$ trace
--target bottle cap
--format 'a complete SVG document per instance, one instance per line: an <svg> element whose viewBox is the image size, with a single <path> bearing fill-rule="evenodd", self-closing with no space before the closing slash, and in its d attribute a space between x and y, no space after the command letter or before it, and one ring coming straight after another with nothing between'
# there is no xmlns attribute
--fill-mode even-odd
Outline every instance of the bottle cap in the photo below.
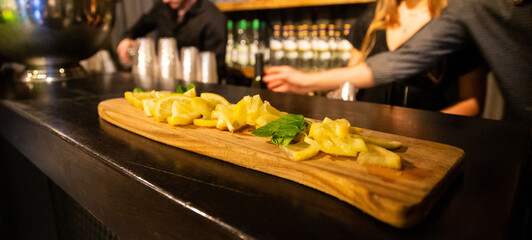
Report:
<svg viewBox="0 0 532 240"><path fill-rule="evenodd" d="M260 25L260 21L258 19L254 19L252 22L252 28L255 29L259 29Z"/></svg>
<svg viewBox="0 0 532 240"><path fill-rule="evenodd" d="M246 29L247 27L247 21L245 20L240 20L239 23L239 28L242 29Z"/></svg>

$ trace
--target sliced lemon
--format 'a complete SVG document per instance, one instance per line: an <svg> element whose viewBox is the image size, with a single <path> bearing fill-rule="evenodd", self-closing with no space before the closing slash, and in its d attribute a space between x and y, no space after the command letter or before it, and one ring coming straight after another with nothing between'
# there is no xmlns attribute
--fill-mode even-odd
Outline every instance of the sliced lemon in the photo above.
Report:
<svg viewBox="0 0 532 240"><path fill-rule="evenodd" d="M267 113L262 115L255 120L256 126L256 128L259 128L271 122L280 118L279 116L274 115Z"/></svg>
<svg viewBox="0 0 532 240"><path fill-rule="evenodd" d="M156 92L155 93L157 99L158 99L171 94L173 93L169 91L158 91Z"/></svg>
<svg viewBox="0 0 532 240"><path fill-rule="evenodd" d="M245 122L241 122L236 119L234 115L234 107L230 105L219 105L221 104L217 105L217 109L220 109L212 112L212 116L217 118L218 119L216 127L222 130L228 129L231 133L232 132L236 131L246 125Z"/></svg>
<svg viewBox="0 0 532 240"><path fill-rule="evenodd" d="M184 95L192 98L195 97L196 97L196 90L195 88L191 88L191 89L187 91L184 93L182 94Z"/></svg>
<svg viewBox="0 0 532 240"><path fill-rule="evenodd" d="M195 119L194 118L193 123L195 126L206 127L216 127L218 122L218 120L202 118L198 118L200 119Z"/></svg>
<svg viewBox="0 0 532 240"><path fill-rule="evenodd" d="M272 106L271 105L268 101L264 101L263 105L262 105L260 110L261 114L269 113L270 114L281 117L285 115L286 115Z"/></svg>
<svg viewBox="0 0 532 240"><path fill-rule="evenodd" d="M219 104L224 105L230 105L230 104L223 96L213 93L201 93L200 97L210 102L215 106Z"/></svg>
<svg viewBox="0 0 532 240"><path fill-rule="evenodd" d="M359 163L366 164L370 164L383 167L387 167L397 169L401 169L402 167L401 160L399 156L395 153L384 148L376 145L371 144L367 144L368 151L364 152L360 152L360 153L357 159Z"/></svg>
<svg viewBox="0 0 532 240"><path fill-rule="evenodd" d="M147 116L153 116L154 114L155 106L157 101L158 100L154 98L150 98L148 99L143 99L142 102L143 108Z"/></svg>
<svg viewBox="0 0 532 240"><path fill-rule="evenodd" d="M214 105L209 101L206 100L206 99L199 97L194 97L191 102L192 108L198 112L206 118L210 118L213 110L216 105Z"/></svg>
<svg viewBox="0 0 532 240"><path fill-rule="evenodd" d="M173 126L180 125L188 125L192 123L194 119L188 115L184 114L176 114L178 115L173 115L167 118L167 120L168 124Z"/></svg>
<svg viewBox="0 0 532 240"><path fill-rule="evenodd" d="M124 95L126 100L131 103L135 106L142 109L143 107L142 100L145 99L152 98L156 98L156 93L155 91L147 92L141 92L135 93L128 91L124 93Z"/></svg>
<svg viewBox="0 0 532 240"><path fill-rule="evenodd" d="M170 94L159 99L156 103L153 115L156 121L161 121L159 122L167 121L168 117L172 116L172 108L174 101L181 102L185 102L189 103L191 102L191 98L182 94Z"/></svg>
<svg viewBox="0 0 532 240"><path fill-rule="evenodd" d="M312 144L314 143L306 141L302 141L295 144L290 144L282 148L288 153L288 154L290 158L291 159L295 161L299 161L311 158L315 156L319 153L320 149L320 147L316 144Z"/></svg>
<svg viewBox="0 0 532 240"><path fill-rule="evenodd" d="M233 110L233 114L236 119L241 122L245 122L247 118L247 109L245 97L243 99L238 102L235 106ZM247 96L248 98L250 97L248 96Z"/></svg>
<svg viewBox="0 0 532 240"><path fill-rule="evenodd" d="M253 96L250 100L246 100L247 110L246 123L250 125L255 126L256 124L255 122L257 118L261 115L261 109L264 103L258 94Z"/></svg>

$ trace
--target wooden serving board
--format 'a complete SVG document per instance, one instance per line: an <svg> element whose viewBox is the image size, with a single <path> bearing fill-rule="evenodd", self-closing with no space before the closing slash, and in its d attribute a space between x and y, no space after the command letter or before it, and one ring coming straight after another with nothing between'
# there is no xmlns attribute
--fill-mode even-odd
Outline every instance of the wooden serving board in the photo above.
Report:
<svg viewBox="0 0 532 240"><path fill-rule="evenodd" d="M101 118L117 126L156 141L211 157L290 180L327 193L356 207L376 218L391 225L402 228L412 226L426 216L436 201L453 179L464 156L464 151L453 146L369 130L364 130L363 134L383 139L401 141L406 146L396 151L402 159L403 169L397 170L359 164L356 160L322 153L310 160L297 162L290 160L282 149L267 142L269 138L262 138L251 135L250 130L236 133L210 128L187 126L174 127L164 123L157 122L151 117L146 116L142 110L135 107L122 98L103 101L99 104L98 111Z"/></svg>

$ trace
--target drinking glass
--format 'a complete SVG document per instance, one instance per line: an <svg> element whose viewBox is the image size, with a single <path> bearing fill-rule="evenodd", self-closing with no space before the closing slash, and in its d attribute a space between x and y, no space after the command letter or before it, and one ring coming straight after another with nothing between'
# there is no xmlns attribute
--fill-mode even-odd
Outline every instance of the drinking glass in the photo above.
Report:
<svg viewBox="0 0 532 240"><path fill-rule="evenodd" d="M345 82L340 85L339 89L332 91L327 94L327 98L334 99L340 99L346 101L355 101L356 99L356 88L354 84L350 82Z"/></svg>
<svg viewBox="0 0 532 240"><path fill-rule="evenodd" d="M176 78L178 77L178 73L179 59L176 40L173 38L161 38L158 42L158 57L159 71L160 77L159 88L164 89L174 89L176 86Z"/></svg>
<svg viewBox="0 0 532 240"><path fill-rule="evenodd" d="M199 63L198 54L198 49L194 47L183 47L181 50L181 60L183 80L186 82L190 83L198 80L198 61Z"/></svg>
<svg viewBox="0 0 532 240"><path fill-rule="evenodd" d="M199 80L200 78L200 82L207 83L217 83L218 81L217 68L216 58L214 53L205 51L199 53L200 65L199 64L200 75Z"/></svg>
<svg viewBox="0 0 532 240"><path fill-rule="evenodd" d="M133 73L135 84L139 87L146 89L153 89L154 87L155 80L158 76L157 71L157 62L154 41L150 38L137 38L137 44L134 51L135 55L133 59L132 73Z"/></svg>
<svg viewBox="0 0 532 240"><path fill-rule="evenodd" d="M356 89L354 83L348 82L346 82L342 84L340 88L340 99L341 99L345 101L355 101L356 91Z"/></svg>

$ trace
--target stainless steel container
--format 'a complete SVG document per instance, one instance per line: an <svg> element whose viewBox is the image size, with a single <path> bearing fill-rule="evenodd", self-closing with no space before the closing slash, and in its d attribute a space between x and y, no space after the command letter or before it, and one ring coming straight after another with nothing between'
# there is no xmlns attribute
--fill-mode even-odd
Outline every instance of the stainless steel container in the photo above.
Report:
<svg viewBox="0 0 532 240"><path fill-rule="evenodd" d="M113 25L115 10L115 0L1 0L0 5L0 58L6 59L10 61L25 63L27 67L27 71L22 81L52 81L83 77L87 73L79 66L79 61L89 57L95 53L101 48Z"/></svg>

